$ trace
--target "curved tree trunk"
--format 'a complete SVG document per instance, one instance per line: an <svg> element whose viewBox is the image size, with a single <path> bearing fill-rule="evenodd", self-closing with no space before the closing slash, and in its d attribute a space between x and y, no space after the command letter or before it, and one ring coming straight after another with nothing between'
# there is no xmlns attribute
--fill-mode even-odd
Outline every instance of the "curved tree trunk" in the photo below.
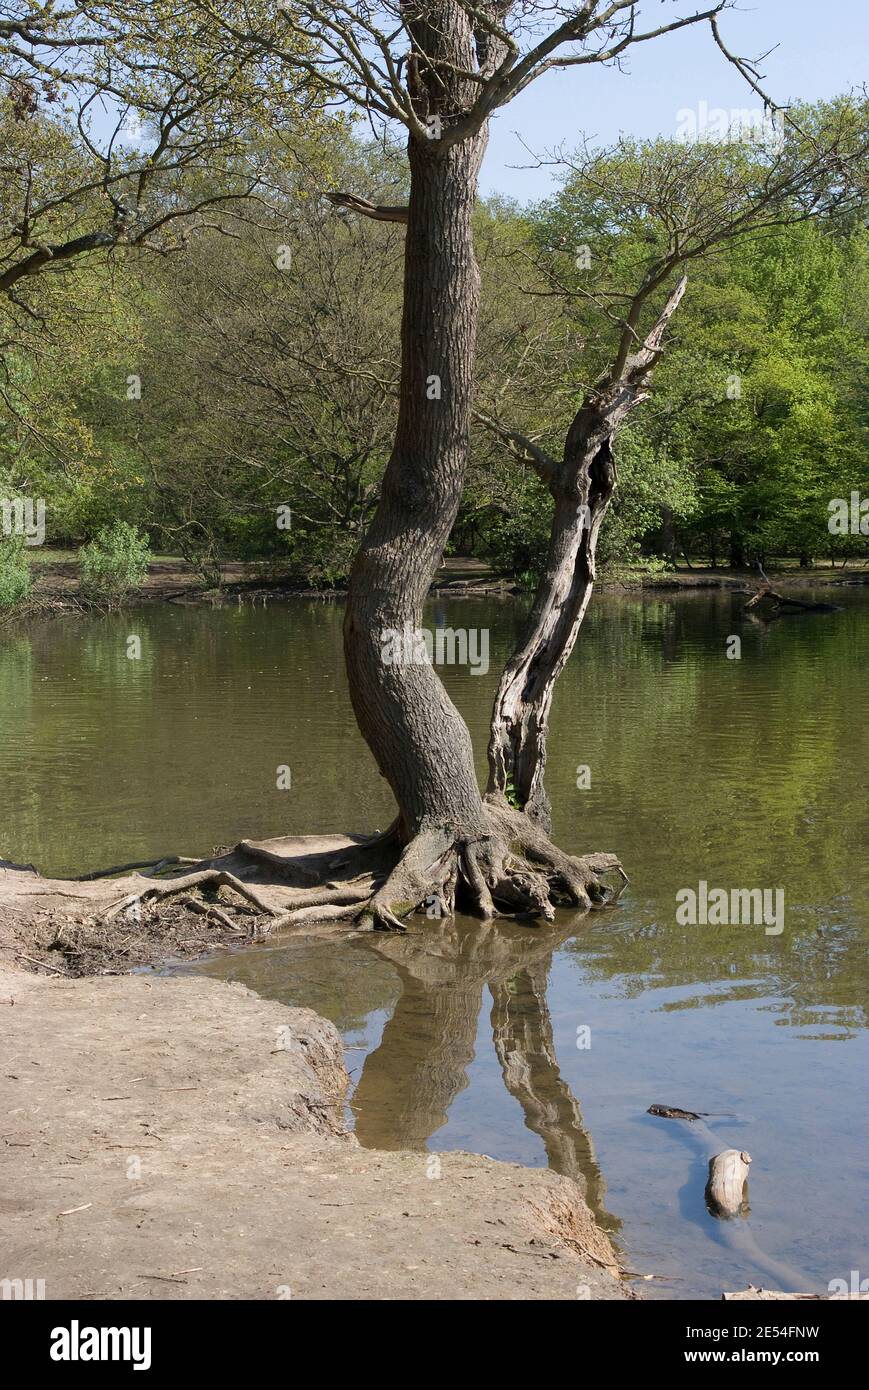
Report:
<svg viewBox="0 0 869 1390"><path fill-rule="evenodd" d="M351 697L358 724L397 800L407 839L433 826L451 824L479 836L484 826L469 731L426 660L390 659L390 636L404 649L420 628L424 603L458 510L466 471L475 340L479 299L479 275L473 251L471 220L485 135L439 152L436 141L410 140L411 185L405 266L401 391L395 445L385 474L380 503L351 572L345 626L345 653Z"/></svg>
<svg viewBox="0 0 869 1390"><path fill-rule="evenodd" d="M413 649L425 601L457 513L466 472L479 281L473 249L471 223L477 176L486 138L483 132L442 150L433 142L410 139L411 195L408 211L400 407L395 444L385 475L380 502L352 570L345 623L345 655L352 702L358 724L398 802L402 859L369 904L372 925L394 929L413 908L425 903L432 915L451 914L457 897L485 917L497 915L498 907L554 915L548 887L554 883L568 902L586 906L605 895L596 874L617 865L614 856L598 856L593 864L564 856L498 796L485 804L477 782L470 733L424 653ZM572 512L564 542L572 545Z"/></svg>
<svg viewBox="0 0 869 1390"><path fill-rule="evenodd" d="M425 903L431 915L450 914L458 897L486 917L497 915L498 907L555 914L548 888L554 885L568 902L584 906L606 895L596 875L618 864L613 855L574 861L554 848L498 794L484 801L477 782L470 733L429 662L419 634L423 607L459 508L467 466L480 279L473 248L472 219L479 171L487 140L486 120L457 136L452 123L473 108L480 86L466 75L476 68L483 78L493 73L508 50L492 23L497 6L475 34L467 5L446 0L442 5L408 8L407 21L414 47L409 64L409 85L419 122L432 138L413 130L409 138L410 196L407 214L399 412L395 440L374 518L352 568L345 622L345 656L352 703L361 730L399 805L398 836L404 850L396 868L372 899L368 914L373 925L393 929L413 909Z"/></svg>

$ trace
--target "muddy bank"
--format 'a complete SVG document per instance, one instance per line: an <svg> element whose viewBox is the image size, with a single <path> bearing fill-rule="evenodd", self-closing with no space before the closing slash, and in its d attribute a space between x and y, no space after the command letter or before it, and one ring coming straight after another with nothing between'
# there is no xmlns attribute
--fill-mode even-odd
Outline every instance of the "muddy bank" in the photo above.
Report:
<svg viewBox="0 0 869 1390"><path fill-rule="evenodd" d="M200 956L212 949L265 940L275 929L323 930L331 934L348 929L371 893L372 871L358 874L353 852L380 843L379 835L329 835L325 836L287 836L258 842L245 840L233 847L216 846L209 857L197 860L174 855L156 862L113 866L75 878L54 879L41 875L35 867L0 858L0 958L57 976L80 977L96 974L122 974L138 967Z"/></svg>
<svg viewBox="0 0 869 1390"><path fill-rule="evenodd" d="M95 975L121 975L137 968L199 957L209 952L263 940L270 933L272 918L229 891L172 897L154 906L146 903L108 918L113 906L133 894L147 889L149 881L138 874L92 881L42 878L31 866L18 866L0 859L0 963L59 977L77 978Z"/></svg>
<svg viewBox="0 0 869 1390"><path fill-rule="evenodd" d="M468 1154L442 1154L435 1176L428 1154L364 1151L342 1127L341 1108L346 1082L340 1038L333 1026L312 1013L261 1000L242 986L199 980L142 977L54 981L0 967L3 1235L0 1278L45 1280L45 1298L144 1299L535 1299L622 1298L630 1295L611 1271L616 1259L573 1182Z"/></svg>
<svg viewBox="0 0 869 1390"><path fill-rule="evenodd" d="M0 870L0 1088L3 1237L0 1247L0 1279L44 1280L46 1298L393 1299L629 1299L610 1240L596 1225L578 1184L554 1174L460 1153L378 1152L361 1148L343 1124L343 1101L348 1081L340 1037L333 1026L312 1012L263 1000L242 986L198 979L116 974L138 956L202 952L203 941L228 929L190 910L163 904L150 922L103 921L104 909L133 878L104 882L52 881L8 864Z"/></svg>
<svg viewBox="0 0 869 1390"><path fill-rule="evenodd" d="M326 601L344 601L344 589L314 589L279 578L264 578L261 565L235 561L224 566L222 588L208 589L192 565L181 559L154 560L143 584L130 595L128 603L170 602L185 605L240 603L265 604L295 598ZM756 574L721 568L683 566L657 573L623 568L601 574L595 587L600 591L641 595L656 591L699 591L718 589L752 592L756 586ZM3 615L3 623L26 618L87 611L80 596L77 559L61 557L45 559L34 572L33 598L13 612ZM471 557L449 557L443 562L431 591L456 597L509 597L530 593L513 577L496 574L485 562ZM790 589L869 584L869 565L857 562L846 568L822 564L807 570L788 565L767 567L769 575Z"/></svg>

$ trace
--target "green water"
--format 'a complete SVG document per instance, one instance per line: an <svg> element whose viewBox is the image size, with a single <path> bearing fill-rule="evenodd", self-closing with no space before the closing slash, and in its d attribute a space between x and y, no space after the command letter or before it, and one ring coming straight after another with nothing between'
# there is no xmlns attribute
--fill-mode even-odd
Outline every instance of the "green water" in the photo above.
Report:
<svg viewBox="0 0 869 1390"><path fill-rule="evenodd" d="M558 840L567 850L617 850L632 880L619 909L580 918L563 913L555 928L426 922L405 939L272 942L199 967L332 1017L345 1034L354 1088L350 1113L363 1144L440 1149L464 1148L582 1176L599 1215L614 1232L630 1268L670 1276L644 1295L717 1297L723 1289L771 1281L704 1206L705 1157L687 1126L646 1115L652 1102L731 1114L708 1121L722 1144L751 1152L750 1230L764 1252L795 1267L820 1291L832 1278L869 1277L866 1108L869 897L865 670L869 648L869 591L845 588L817 593L844 606L840 612L755 624L741 616L739 598L723 594L640 600L598 596L555 698L548 779ZM301 602L262 609L147 607L115 618L53 622L0 638L0 855L67 874L122 860L204 852L246 836L373 828L391 819L391 800L354 728L341 665L341 609ZM443 678L472 729L482 760L492 691L521 615L513 602L456 600L432 606L428 621L490 630L491 670L484 676L448 666ZM780 936L756 926L677 926L675 893L702 880L719 887L784 889L786 918ZM727 638L742 637L741 660L726 659ZM275 787L279 765L292 768L292 789ZM127 657L129 636L141 637L141 660ZM590 768L590 787L576 787L581 766Z"/></svg>

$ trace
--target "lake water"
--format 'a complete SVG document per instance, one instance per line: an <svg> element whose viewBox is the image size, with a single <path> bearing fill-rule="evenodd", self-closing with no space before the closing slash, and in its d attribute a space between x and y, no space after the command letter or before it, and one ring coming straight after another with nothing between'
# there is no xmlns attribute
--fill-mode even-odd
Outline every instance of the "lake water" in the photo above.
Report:
<svg viewBox="0 0 869 1390"><path fill-rule="evenodd" d="M632 881L617 909L584 916L562 913L555 927L423 922L406 938L273 941L196 967L333 1018L346 1038L353 1086L349 1113L362 1143L374 1146L469 1150L585 1176L591 1203L617 1239L628 1268L668 1277L641 1287L645 1296L706 1297L772 1279L705 1205L706 1151L688 1125L646 1115L653 1102L703 1111L720 1145L752 1153L749 1229L758 1246L823 1292L831 1278L869 1277L866 1108L869 911L866 686L869 590L818 590L843 611L754 624L741 614L742 599L725 593L639 599L599 595L555 697L548 779L558 842L571 851L618 851ZM383 828L391 818L391 799L355 729L341 664L341 608L300 601L261 609L149 606L114 617L50 622L0 636L0 855L60 874L176 852L198 854L247 836ZM491 694L522 615L515 601L451 600L433 602L427 621L489 630L492 668L485 676L448 666L444 680L475 735L482 776ZM712 887L784 889L784 930L773 936L759 926L677 925L676 893L703 880ZM292 768L291 790L275 786L279 765ZM741 636L741 660L725 655L732 635ZM141 638L141 659L128 657L129 637Z"/></svg>

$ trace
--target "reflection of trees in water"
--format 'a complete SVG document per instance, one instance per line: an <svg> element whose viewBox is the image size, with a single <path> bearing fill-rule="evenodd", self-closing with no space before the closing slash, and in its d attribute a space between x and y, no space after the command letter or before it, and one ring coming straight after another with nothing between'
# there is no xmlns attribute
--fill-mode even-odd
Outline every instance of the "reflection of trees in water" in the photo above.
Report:
<svg viewBox="0 0 869 1390"><path fill-rule="evenodd" d="M611 981L627 996L646 992L651 977L669 987L698 985L697 998L664 1007L708 1006L712 984L724 999L784 996L780 1022L803 1027L865 1028L869 982L869 886L865 855L869 818L865 789L869 736L862 716L869 635L865 595L834 591L844 611L781 623L759 633L742 622L743 596L696 597L665 605L626 604L613 623L608 595L596 601L596 620L587 631L582 663L569 667L555 705L548 774L556 824L568 849L588 839L583 827L594 824L596 842L616 846L633 882L610 933L584 937L570 946L592 978ZM679 927L675 921L675 891L703 879L727 887L782 886L787 896L784 936L771 939L756 927ZM580 760L593 767L591 791L576 793L572 771ZM723 656L726 633L743 634L742 661L729 662ZM584 717L591 680L599 717L591 726ZM609 662L618 666L618 683L600 677Z"/></svg>
<svg viewBox="0 0 869 1390"><path fill-rule="evenodd" d="M586 1199L597 1217L612 1230L619 1224L604 1211L605 1185L597 1163L591 1138L585 1129L579 1104L560 1072L556 1056L551 1019L547 1004L547 987L552 951L545 958L520 969L508 980L491 981L493 1039L507 1089L521 1104L527 1127L542 1139L550 1168L575 1180L585 1191Z"/></svg>
<svg viewBox="0 0 869 1390"><path fill-rule="evenodd" d="M347 949L343 940L298 937L282 941L273 948L267 945L231 956L221 956L198 967L200 973L224 980L239 980L264 999L288 1002L288 995L293 1003L311 1009L330 1020L343 1035L363 1031L372 1013L391 1011L401 989L391 966L372 952L361 957L359 952ZM349 1053L345 1060L352 1068L354 1053Z"/></svg>
<svg viewBox="0 0 869 1390"><path fill-rule="evenodd" d="M478 1023L485 985L491 993L493 1041L507 1090L521 1105L527 1127L541 1138L551 1168L578 1181L598 1219L613 1230L618 1224L603 1208L604 1184L577 1100L559 1072L546 993L553 952L576 926L529 928L500 922L484 923L459 920L428 923L422 931L404 936L378 936L357 941L356 946L386 956L399 974L403 990L377 1049L368 1056L351 1102L359 1141L371 1148L424 1150L430 1138L444 1125L455 1098L468 1084L467 1070L474 1057Z"/></svg>
<svg viewBox="0 0 869 1390"><path fill-rule="evenodd" d="M697 985L697 993L658 1005L664 1011L714 1007L728 1002L781 997L774 1007L782 1023L792 1027L847 1030L842 1037L866 1028L869 991L869 958L866 947L866 915L855 905L852 916L835 916L829 911L791 912L782 938L767 939L759 926L681 926L666 920L635 928L613 919L611 933L569 942L565 949L580 965L586 979L612 983L625 998L638 998L649 990L651 980L669 989ZM640 911L627 902L619 917Z"/></svg>

